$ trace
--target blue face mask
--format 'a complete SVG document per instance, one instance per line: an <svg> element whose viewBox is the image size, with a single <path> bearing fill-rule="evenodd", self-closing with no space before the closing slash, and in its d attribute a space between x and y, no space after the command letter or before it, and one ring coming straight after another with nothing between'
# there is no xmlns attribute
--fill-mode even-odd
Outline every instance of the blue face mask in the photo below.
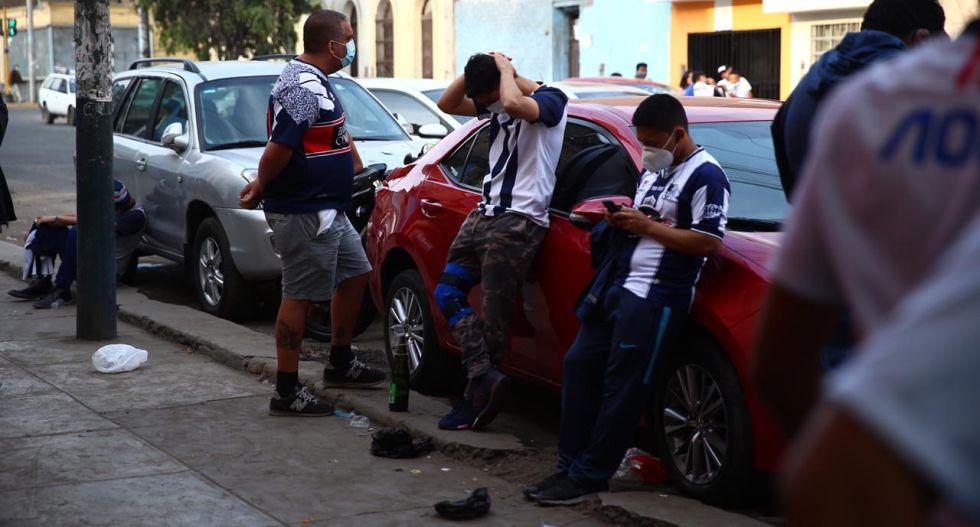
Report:
<svg viewBox="0 0 980 527"><path fill-rule="evenodd" d="M333 55L340 60L341 67L345 67L349 66L352 62L356 54L356 46L354 40L352 40L346 43L346 54L343 58ZM332 42L341 43L336 41L330 41ZM331 55L332 53L332 49L331 47Z"/></svg>

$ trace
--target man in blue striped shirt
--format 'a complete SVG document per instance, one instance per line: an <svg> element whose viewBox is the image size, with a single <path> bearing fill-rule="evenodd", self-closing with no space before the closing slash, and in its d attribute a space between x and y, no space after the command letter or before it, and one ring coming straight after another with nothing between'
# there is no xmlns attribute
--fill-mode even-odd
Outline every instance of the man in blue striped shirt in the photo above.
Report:
<svg viewBox="0 0 980 527"><path fill-rule="evenodd" d="M463 74L449 86L438 102L440 109L451 114L489 118L490 172L484 176L481 202L465 221L450 250L447 266L435 290L435 299L461 347L469 381L464 397L439 424L440 428L451 430L481 429L494 419L509 386L509 380L496 369L506 350L509 328L520 289L531 268L537 252L547 232L548 210L556 182L555 172L562 146L567 118L567 97L559 89L543 86L518 75L509 58L499 53L472 55ZM468 291L478 283L482 283L482 320L467 302Z"/></svg>

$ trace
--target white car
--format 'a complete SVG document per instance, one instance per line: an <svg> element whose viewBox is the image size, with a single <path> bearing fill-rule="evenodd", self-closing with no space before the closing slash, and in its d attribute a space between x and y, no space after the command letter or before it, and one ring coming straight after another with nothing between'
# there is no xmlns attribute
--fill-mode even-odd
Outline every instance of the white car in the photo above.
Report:
<svg viewBox="0 0 980 527"><path fill-rule="evenodd" d="M68 125L74 125L76 102L76 79L73 72L56 67L56 71L50 74L41 85L38 92L38 102L42 115L42 120L48 124L52 124L57 117L65 117Z"/></svg>
<svg viewBox="0 0 980 527"><path fill-rule="evenodd" d="M651 93L642 89L629 86L612 84L599 84L580 82L561 81L550 83L548 85L562 90L570 99L583 99L604 98L627 97L633 96L646 97Z"/></svg>
<svg viewBox="0 0 980 527"><path fill-rule="evenodd" d="M440 110L436 103L451 81L428 79L376 78L357 78L356 81L378 98L411 135L426 139L441 139L473 117L450 115Z"/></svg>

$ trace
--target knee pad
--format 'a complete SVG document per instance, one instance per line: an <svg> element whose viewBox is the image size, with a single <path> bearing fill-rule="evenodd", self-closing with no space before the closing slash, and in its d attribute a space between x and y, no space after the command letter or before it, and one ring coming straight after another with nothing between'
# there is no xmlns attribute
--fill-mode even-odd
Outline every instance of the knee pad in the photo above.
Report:
<svg viewBox="0 0 980 527"><path fill-rule="evenodd" d="M449 264L441 277L434 291L434 297L440 310L452 328L464 317L474 311L467 301L467 293L474 283L471 275L463 268L454 264Z"/></svg>

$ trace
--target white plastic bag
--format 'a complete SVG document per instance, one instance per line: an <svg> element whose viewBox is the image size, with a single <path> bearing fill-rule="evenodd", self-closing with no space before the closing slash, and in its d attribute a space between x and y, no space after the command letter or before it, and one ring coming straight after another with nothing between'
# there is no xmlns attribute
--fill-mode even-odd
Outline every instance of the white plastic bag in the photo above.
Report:
<svg viewBox="0 0 980 527"><path fill-rule="evenodd" d="M92 358L93 365L99 372L106 373L117 373L131 371L136 369L148 359L148 352L126 344L112 344L104 346L95 352Z"/></svg>

